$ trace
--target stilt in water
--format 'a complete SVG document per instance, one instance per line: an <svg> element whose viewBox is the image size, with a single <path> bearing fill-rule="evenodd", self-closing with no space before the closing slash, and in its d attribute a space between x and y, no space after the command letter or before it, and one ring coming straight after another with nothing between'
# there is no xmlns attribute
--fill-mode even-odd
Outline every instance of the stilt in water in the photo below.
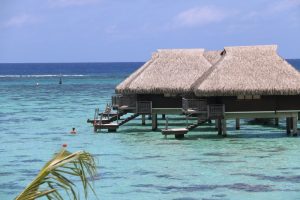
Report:
<svg viewBox="0 0 300 200"><path fill-rule="evenodd" d="M148 116L148 120L151 120L152 118L150 113Z"/></svg>
<svg viewBox="0 0 300 200"><path fill-rule="evenodd" d="M291 125L290 120L291 122L290 117L287 117L286 120L286 131L288 136L291 132Z"/></svg>
<svg viewBox="0 0 300 200"><path fill-rule="evenodd" d="M142 125L145 125L145 114L142 114Z"/></svg>
<svg viewBox="0 0 300 200"><path fill-rule="evenodd" d="M275 126L279 126L279 118L275 118Z"/></svg>
<svg viewBox="0 0 300 200"><path fill-rule="evenodd" d="M215 129L218 130L218 120L216 118L215 123Z"/></svg>
<svg viewBox="0 0 300 200"><path fill-rule="evenodd" d="M236 130L240 130L240 118L236 118Z"/></svg>
<svg viewBox="0 0 300 200"><path fill-rule="evenodd" d="M157 129L157 114L152 114L152 129L153 131Z"/></svg>
<svg viewBox="0 0 300 200"><path fill-rule="evenodd" d="M166 117L166 119L165 130L168 130L168 117ZM166 133L165 138L167 138L167 134Z"/></svg>
<svg viewBox="0 0 300 200"><path fill-rule="evenodd" d="M222 123L221 119L217 119L218 125L218 135L222 135Z"/></svg>
<svg viewBox="0 0 300 200"><path fill-rule="evenodd" d="M162 119L165 120L166 118L165 114L162 114Z"/></svg>
<svg viewBox="0 0 300 200"><path fill-rule="evenodd" d="M203 119L202 118L198 116L197 118L197 122L198 124L201 123Z"/></svg>
<svg viewBox="0 0 300 200"><path fill-rule="evenodd" d="M298 132L297 134L297 117L293 117L292 119L293 129L293 136L297 136Z"/></svg>
<svg viewBox="0 0 300 200"><path fill-rule="evenodd" d="M225 137L227 136L227 132L226 119L222 119L222 133L223 131L222 136Z"/></svg>

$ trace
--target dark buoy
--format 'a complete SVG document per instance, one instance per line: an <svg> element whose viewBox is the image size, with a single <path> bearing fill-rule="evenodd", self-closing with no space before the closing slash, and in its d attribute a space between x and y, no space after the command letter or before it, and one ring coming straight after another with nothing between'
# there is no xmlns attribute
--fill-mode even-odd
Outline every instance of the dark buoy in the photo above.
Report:
<svg viewBox="0 0 300 200"><path fill-rule="evenodd" d="M66 148L67 146L67 144L63 144L62 147Z"/></svg>
<svg viewBox="0 0 300 200"><path fill-rule="evenodd" d="M62 77L60 76L59 84L61 85L62 83Z"/></svg>

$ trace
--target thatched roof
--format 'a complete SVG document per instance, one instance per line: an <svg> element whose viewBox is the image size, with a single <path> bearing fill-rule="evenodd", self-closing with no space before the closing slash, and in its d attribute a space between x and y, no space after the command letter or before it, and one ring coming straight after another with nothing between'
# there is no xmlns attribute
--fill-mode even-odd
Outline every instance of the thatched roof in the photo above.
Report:
<svg viewBox="0 0 300 200"><path fill-rule="evenodd" d="M253 95L291 95L300 94L300 73L282 58L277 53L277 45L267 45L265 46L252 46L230 47L226 47L222 53L222 58L201 77L194 85L194 91L197 96L218 96Z"/></svg>
<svg viewBox="0 0 300 200"><path fill-rule="evenodd" d="M139 68L128 77L119 84L117 85L116 89L115 89L117 93L121 93L126 90L132 81L138 76L154 61L157 56L157 53L153 53L152 56L152 58Z"/></svg>
<svg viewBox="0 0 300 200"><path fill-rule="evenodd" d="M222 51L220 50L216 50L218 51L204 51L204 54L203 54L206 59L212 64L215 64L221 57L221 55Z"/></svg>
<svg viewBox="0 0 300 200"><path fill-rule="evenodd" d="M161 94L167 94L174 95L178 94L191 93L193 92L191 86L206 70L212 66L203 56L204 49L171 49L169 50L158 50L154 58L153 58L138 70L119 85L117 86L116 91L119 93L126 93L128 94L133 93L144 94L142 93Z"/></svg>

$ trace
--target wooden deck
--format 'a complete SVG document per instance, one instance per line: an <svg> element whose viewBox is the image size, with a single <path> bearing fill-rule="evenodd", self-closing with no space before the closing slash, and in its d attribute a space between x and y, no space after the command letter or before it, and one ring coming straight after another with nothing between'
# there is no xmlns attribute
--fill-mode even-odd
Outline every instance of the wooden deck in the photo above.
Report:
<svg viewBox="0 0 300 200"><path fill-rule="evenodd" d="M184 134L188 134L187 133L189 130L186 128L172 128L170 129L162 129L162 134L166 136L169 135L175 135L176 140L177 139L180 139L184 137Z"/></svg>
<svg viewBox="0 0 300 200"><path fill-rule="evenodd" d="M99 130L103 129L107 129L109 133L110 132L117 132L115 131L119 128L119 124L115 122L111 122L113 123L105 124L94 124L94 131L97 132Z"/></svg>
<svg viewBox="0 0 300 200"><path fill-rule="evenodd" d="M140 115L137 114L134 114L122 120L121 121L120 123L116 122L109 121L111 120L109 119L105 119L103 122L103 119L98 121L94 120L93 127L94 125L94 131L97 132L99 130L103 129L107 129L109 133L110 132L116 132L119 127L124 124L130 121Z"/></svg>

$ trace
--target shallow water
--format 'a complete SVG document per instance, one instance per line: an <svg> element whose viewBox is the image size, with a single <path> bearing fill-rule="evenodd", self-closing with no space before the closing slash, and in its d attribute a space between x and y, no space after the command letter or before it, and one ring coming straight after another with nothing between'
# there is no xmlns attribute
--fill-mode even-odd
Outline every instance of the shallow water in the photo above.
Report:
<svg viewBox="0 0 300 200"><path fill-rule="evenodd" d="M102 133L94 134L91 125L86 123L87 119L93 117L95 107L99 106L102 110L113 94L115 85L123 79L124 75L106 75L100 76L72 76L63 78L63 85L58 85L58 77L5 77L0 79L0 174L0 200L12 199L31 181L38 171L51 156L60 149L62 144L68 144L68 150L72 151L85 150L94 154L98 161L99 174L95 183L96 192L101 199L175 199L179 200L206 199L214 200L267 199L300 199L300 161L299 157L300 137L287 137L284 128L284 121L280 121L280 127L276 128L272 126L252 125L245 121L241 121L241 131L234 130L234 121L228 121L228 138L218 137L213 125L203 125L188 134L184 140L176 140L172 137L164 138L159 131L152 133L149 119L146 126L141 126L141 119L138 118L121 127L117 133ZM179 127L185 126L185 121L181 118L170 116L170 126ZM72 127L76 127L78 134L70 136L69 132ZM164 127L165 121L160 119L159 128ZM91 194L89 199L96 199Z"/></svg>

